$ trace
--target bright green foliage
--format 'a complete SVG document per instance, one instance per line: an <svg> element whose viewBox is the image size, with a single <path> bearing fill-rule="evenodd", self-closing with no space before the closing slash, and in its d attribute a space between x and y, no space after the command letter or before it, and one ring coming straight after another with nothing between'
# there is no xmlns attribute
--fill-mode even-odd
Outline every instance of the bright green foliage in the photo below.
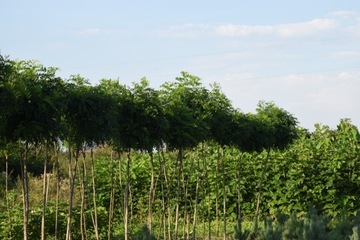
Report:
<svg viewBox="0 0 360 240"><path fill-rule="evenodd" d="M176 82L168 83L163 84L159 97L164 108L164 112L169 124L168 134L166 135L165 140L169 148L183 149L195 147L208 136L208 126L205 121L204 106L208 94L206 89L200 84L200 79L185 72L181 72L183 76L176 78Z"/></svg>
<svg viewBox="0 0 360 240"><path fill-rule="evenodd" d="M28 168L32 175L29 180L36 182L40 167L44 160L44 141L66 140L79 150L85 144L104 143L112 149L131 152L132 162L128 165L121 155L110 160L109 155L95 156L95 182L85 179L89 188L96 182L96 193L87 193L85 213L89 238L95 236L91 218L92 207L87 200L96 195L97 214L100 239L107 237L110 193L114 185L115 207L112 230L114 238L119 240L124 233L124 188L128 182L129 234L134 238L152 239L156 236L163 236L161 230L169 215L167 207L173 212L177 206L179 219L179 236L186 232L184 215L192 216L197 205L197 236L208 236L201 231L209 229L211 235L215 234L216 202L224 199L227 207L223 217L228 223L228 234L240 239L331 239L358 239L359 218L355 215L360 206L360 135L358 129L348 120L341 120L336 130L319 124L312 133L296 126L297 121L291 114L272 103L260 102L256 114L246 114L235 109L217 84L209 90L205 88L198 77L183 72L176 81L163 84L159 91L150 88L147 80L143 79L129 87L121 84L116 80L102 80L99 86L91 86L87 80L77 75L72 77L66 82L55 76L56 68L46 68L35 62L15 62L0 58L0 118L1 158L8 157L11 174L10 189L7 195L11 209L9 219L4 187L0 188L0 236L5 239L12 233L13 239L21 239L22 217L20 192L15 180L18 175L19 145L7 144L11 141L22 140L32 143L28 149L28 164L33 163L34 168ZM260 218L265 219L264 228L259 227L259 232L251 232L238 221L238 207L240 202L242 219L247 222L254 218L256 193L261 179L263 179ZM39 235L40 229L37 223L41 216L41 206L33 188L31 189L30 200L29 237L36 239ZM55 211L54 195L50 195L45 214L47 235L52 237ZM154 175L154 198L152 202L153 225L150 233L147 228L139 229L147 220L152 166ZM79 186L75 185L73 221L74 229L80 228ZM65 235L67 201L60 199L59 236ZM222 176L215 171L219 166L219 149L223 150ZM66 183L69 177L61 160L61 179ZM61 195L66 197L69 190L67 184L62 184ZM216 190L223 184L223 194L216 196ZM164 151L152 151L160 145L165 146ZM81 238L80 233L73 230L73 238ZM308 211L308 206L314 206L318 213ZM174 229L174 214L168 228ZM181 150L181 154L173 153L172 149ZM2 170L5 161L0 160ZM0 177L3 184L5 177Z"/></svg>
<svg viewBox="0 0 360 240"><path fill-rule="evenodd" d="M353 234L350 236L350 240L358 240L360 239L360 235L359 228L360 227L356 226L351 230L353 230Z"/></svg>
<svg viewBox="0 0 360 240"><path fill-rule="evenodd" d="M154 147L157 147L162 144L165 137L166 132L168 128L168 123L160 103L157 91L149 87L149 83L144 77L140 83L134 83L132 90L134 105L132 111L136 110L133 121L133 125L131 126L136 132L136 144L135 148L142 150L147 150L148 152L152 152Z"/></svg>

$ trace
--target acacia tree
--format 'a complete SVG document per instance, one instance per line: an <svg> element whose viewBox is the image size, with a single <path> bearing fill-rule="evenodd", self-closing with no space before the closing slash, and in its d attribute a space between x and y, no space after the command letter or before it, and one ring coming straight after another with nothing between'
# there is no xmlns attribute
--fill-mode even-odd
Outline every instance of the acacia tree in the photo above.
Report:
<svg viewBox="0 0 360 240"><path fill-rule="evenodd" d="M45 239L45 212L47 203L48 181L47 168L49 156L48 152L49 146L57 142L61 138L62 130L62 122L57 120L62 118L64 108L63 83L62 79L55 76L56 69L50 68L48 71L40 75L39 86L41 87L41 91L38 96L43 102L41 106L39 106L48 119L42 121L47 121L44 125L46 129L48 135L45 135L42 143L45 147L45 155L43 177L43 201L42 214L41 235L41 239Z"/></svg>
<svg viewBox="0 0 360 240"><path fill-rule="evenodd" d="M234 131L233 116L235 111L232 107L230 100L223 94L219 85L214 84L211 90L209 95L209 99L206 105L207 114L206 119L210 127L210 133L209 138L218 143L220 147L218 150L218 156L216 166L216 179L219 179L218 178L220 166L220 161L222 168L222 184L223 206L223 224L224 239L226 236L226 180L225 157L225 146L231 146L232 136ZM215 191L216 197L215 201L216 221L216 234L218 237L219 230L218 211L219 200L218 181L216 180L216 185ZM211 229L209 225L209 230Z"/></svg>
<svg viewBox="0 0 360 240"><path fill-rule="evenodd" d="M155 181L154 158L154 154L153 156L154 149L161 145L166 133L168 125L160 103L157 91L149 87L149 82L144 78L138 83L134 83L132 90L131 88L133 94L135 107L138 111L136 111L136 119L137 125L133 127L137 128L136 137L137 137L136 144L136 148L140 150L145 150L150 156L151 178L148 201L148 226L151 233L152 227L152 207L155 195Z"/></svg>
<svg viewBox="0 0 360 240"><path fill-rule="evenodd" d="M27 163L30 145L36 146L42 143L55 140L58 136L59 130L58 118L59 114L56 101L54 101L54 93L57 85L61 80L55 77L56 68L46 68L34 61L20 61L13 64L14 69L8 81L8 83L15 98L12 104L14 105L12 114L7 117L5 129L10 141L18 142L19 146L24 146L24 154L20 152L23 193L24 223L24 239L28 238L29 200L28 176L27 169ZM44 240L44 226L45 221L44 216L46 204L46 193L44 190L43 202L42 225L42 237ZM46 172L47 158L46 154L44 165L44 171ZM46 181L44 180L44 189L46 189ZM46 178L46 174L44 174L44 179Z"/></svg>
<svg viewBox="0 0 360 240"><path fill-rule="evenodd" d="M258 188L256 209L255 214L255 221L254 228L256 232L258 225L258 219L260 207L262 188L263 183L271 150L272 149L276 149L283 150L296 139L297 135L297 120L294 116L283 109L278 107L272 102L265 102L261 101L258 105L257 112L255 118L255 122L258 121L255 126L254 133L256 137L254 139L249 147L255 150L264 149L266 150L266 156L264 161L262 164L262 171L260 180Z"/></svg>
<svg viewBox="0 0 360 240"><path fill-rule="evenodd" d="M122 123L122 119L120 115L123 100L126 96L128 92L127 88L123 85L120 84L118 80L105 79L101 79L99 86L98 84L99 91L112 97L114 101L114 105L113 114L114 119L112 131L110 132L110 136L109 143L116 151L120 152L122 147L120 141L120 134L119 127ZM110 200L109 204L108 227L108 238L109 240L113 238L112 233L112 227L114 215L115 201L115 194L114 175L112 151L110 158L111 160L110 165L111 181ZM119 161L120 183L120 188L122 193L121 166L121 160Z"/></svg>
<svg viewBox="0 0 360 240"><path fill-rule="evenodd" d="M69 89L67 114L66 115L69 130L68 135L70 143L74 144L76 151L74 173L68 174L72 177L71 188L71 192L73 192L74 188L76 169L80 149L86 157L82 146L89 146L91 149L91 166L92 194L94 216L92 218L96 239L99 239L97 216L96 195L96 187L94 171L94 162L93 149L94 145L101 145L110 139L110 134L114 125L114 110L115 103L112 97L100 91L99 87L92 87L86 84L86 80L78 76L74 76L68 85ZM67 237L69 240L71 237L71 224L72 193L70 193L70 202ZM71 167L71 161L68 166Z"/></svg>
<svg viewBox="0 0 360 240"><path fill-rule="evenodd" d="M16 102L16 97L12 89L10 79L13 73L14 69L14 63L6 57L0 56L0 107L1 105L0 112L0 156L4 158L5 164L5 190L6 206L8 218L8 224L9 228L8 237L11 238L12 223L10 209L8 191L9 173L8 160L9 162L7 147L10 142L10 138L12 137L7 134L11 133L7 128L8 119L15 111L15 107L14 102Z"/></svg>
<svg viewBox="0 0 360 240"><path fill-rule="evenodd" d="M124 149L126 152L126 182L124 198L124 227L125 231L124 235L126 240L129 238L129 202L130 180L131 154L131 149L136 149L139 145L139 140L142 136L141 135L141 123L136 120L142 115L142 110L136 105L134 94L131 89L125 86L118 83L118 81L107 81L103 80L101 85L103 90L111 91L115 94L116 104L115 110L116 114L115 117L116 127L114 131L112 131L112 142L116 149L120 150Z"/></svg>
<svg viewBox="0 0 360 240"><path fill-rule="evenodd" d="M169 124L169 129L165 139L166 144L169 149L178 149L177 160L177 177L176 175L177 183L176 203L175 212L175 221L174 238L177 239L178 235L178 226L180 205L181 189L181 185L180 185L183 167L183 150L190 148L195 147L202 141L206 139L208 128L205 118L203 108L204 96L206 96L207 91L201 84L200 79L185 72L181 72L182 76L177 78L175 82L163 84L160 93L160 98L164 107L164 111Z"/></svg>

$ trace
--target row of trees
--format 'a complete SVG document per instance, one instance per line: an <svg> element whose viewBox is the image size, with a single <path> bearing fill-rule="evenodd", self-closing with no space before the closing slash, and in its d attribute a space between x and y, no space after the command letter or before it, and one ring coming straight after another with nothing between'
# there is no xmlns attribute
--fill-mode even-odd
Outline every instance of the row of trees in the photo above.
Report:
<svg viewBox="0 0 360 240"><path fill-rule="evenodd" d="M149 153L151 166L151 179L148 202L149 214L147 227L152 228L152 207L154 200L156 186L155 181L154 154L166 151L176 152L176 191L168 183L169 177L165 167L161 169L168 194L172 191L176 192L174 229L169 230L168 238L177 238L181 209L187 209L189 192L184 177L184 152L210 141L218 145L217 175L222 168L223 221L224 239L226 235L226 207L227 201L225 159L227 147L232 146L242 152L260 152L265 150L266 156L262 164L262 173L259 181L255 217L255 228L257 227L263 184L267 170L269 157L272 149L283 149L297 137L296 120L291 114L271 103L260 102L256 114L245 114L232 107L231 103L215 83L209 89L203 86L199 78L184 72L173 82L165 82L159 90L152 89L145 78L129 87L121 84L116 80L103 79L98 86L91 86L87 80L77 75L64 80L56 76L56 68L47 68L34 61L13 61L0 56L0 138L2 155L6 164L6 177L8 173L9 146L17 145L18 153L17 157L20 161L23 198L23 237L28 239L29 208L28 163L31 148L40 146L44 149L42 239L45 239L45 215L47 200L47 168L50 155L55 156L55 167L59 166L58 157L61 145L65 144L68 151L68 170L69 192L66 239L71 239L73 202L77 179L79 179L82 196L81 230L86 230L85 208L87 179L85 155L85 148L90 147L91 164L90 171L92 190L92 220L96 239L99 239L97 216L96 185L93 149L95 145L107 144L117 151L126 154L123 213L125 239L128 238L130 175L133 150ZM195 210L198 203L200 180L200 159L197 159L197 174L195 192ZM193 233L196 234L196 213L195 211ZM169 220L171 213L171 204L167 203ZM115 186L110 192L114 197ZM166 166L165 158L162 158L163 166ZM114 199L110 207L114 208ZM83 158L79 165L81 153Z"/></svg>

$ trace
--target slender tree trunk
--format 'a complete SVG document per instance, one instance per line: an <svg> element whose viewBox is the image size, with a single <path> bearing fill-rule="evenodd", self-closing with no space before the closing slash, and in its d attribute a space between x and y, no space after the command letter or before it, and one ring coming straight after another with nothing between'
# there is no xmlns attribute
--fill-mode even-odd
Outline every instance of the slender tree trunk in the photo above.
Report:
<svg viewBox="0 0 360 240"><path fill-rule="evenodd" d="M223 183L223 239L226 240L227 231L227 227L226 210L226 197L227 199L226 192L226 176L225 159L225 148L226 147L222 146L222 154L221 152L222 165Z"/></svg>
<svg viewBox="0 0 360 240"><path fill-rule="evenodd" d="M130 167L131 161L130 154L131 150L129 149L127 153L126 173L126 187L125 191L124 208L125 208L124 213L124 218L125 236L125 240L128 240L129 238L128 226L129 218L129 200L130 182Z"/></svg>
<svg viewBox="0 0 360 240"><path fill-rule="evenodd" d="M269 148L268 147L264 164L263 165L261 177L259 184L257 198L256 212L255 213L254 228L255 232L257 231L258 227L258 220L260 210L261 196L262 191L263 183L265 176L266 171L271 149Z"/></svg>
<svg viewBox="0 0 360 240"><path fill-rule="evenodd" d="M73 170L72 170L71 151L70 146L69 149L69 184L70 188L69 201L69 210L68 214L67 223L66 240L71 240L71 222L73 206L73 198L75 185L76 177L77 166L78 162L79 155L79 151L77 148L76 152L74 166Z"/></svg>
<svg viewBox="0 0 360 240"><path fill-rule="evenodd" d="M200 182L199 184L200 165L200 160L198 156L197 160L196 173L196 181L195 198L193 218L192 235L192 239L196 239L196 230L197 220L198 202L199 186ZM202 142L201 149L201 153L203 159L204 157L204 143Z"/></svg>
<svg viewBox="0 0 360 240"><path fill-rule="evenodd" d="M182 184L184 195L184 212L183 225L182 239L189 239L188 233L189 228L189 224L188 207L188 177L185 178L185 174L183 170L182 170L181 174L182 178ZM192 166L190 169L191 169L190 171L192 170ZM185 234L186 234L186 238L185 238ZM190 175L192 175L191 172ZM182 164L183 166L183 163Z"/></svg>
<svg viewBox="0 0 360 240"><path fill-rule="evenodd" d="M8 155L5 151L4 155L5 163L5 175L6 173L5 180L5 187L6 205L8 218L8 222L10 230L8 233L9 240L10 239L12 239L12 220L10 212L10 205L8 191L9 174L8 167Z"/></svg>
<svg viewBox="0 0 360 240"><path fill-rule="evenodd" d="M184 210L183 227L183 239L184 239L188 239L188 231L187 230L189 225L188 212L188 203L187 199L188 195L188 181L184 176L184 171L182 171L182 181L183 185L184 199ZM186 238L185 237L185 233L187 236Z"/></svg>
<svg viewBox="0 0 360 240"><path fill-rule="evenodd" d="M162 231L163 235L163 239L166 239L166 217L165 219L166 207L165 201L164 186L163 181L160 182L161 186L161 198L162 204L161 221L161 225L160 229L164 230ZM160 232L159 230L159 234L160 236ZM160 238L159 236L158 239Z"/></svg>
<svg viewBox="0 0 360 240"><path fill-rule="evenodd" d="M151 233L152 231L152 217L153 219L152 212L152 204L153 206L155 192L154 191L154 163L153 154L151 151L150 155L150 159L151 175L151 180L149 192L148 207L148 227L150 231Z"/></svg>
<svg viewBox="0 0 360 240"><path fill-rule="evenodd" d="M59 164L59 151L56 143L54 143L55 155L55 163L56 181L56 194L55 213L55 240L59 239L58 238L58 225L59 207L59 203L60 187L60 183Z"/></svg>
<svg viewBox="0 0 360 240"><path fill-rule="evenodd" d="M41 240L45 240L45 213L47 202L47 181L47 173L48 155L48 150L47 141L45 141L45 158L44 163L43 182L43 195L42 212L41 231Z"/></svg>
<svg viewBox="0 0 360 240"><path fill-rule="evenodd" d="M241 192L241 167L242 155L240 152L240 157L237 163L238 167L237 181L237 217L237 231L241 233L242 231L242 224L241 207L241 203L242 199Z"/></svg>
<svg viewBox="0 0 360 240"><path fill-rule="evenodd" d="M21 153L20 159L21 163L22 183L23 204L23 236L24 240L28 240L28 226L29 206L29 201L28 182L27 163L28 153L29 149L27 141L25 144L25 156L23 157Z"/></svg>
<svg viewBox="0 0 360 240"><path fill-rule="evenodd" d="M165 240L167 235L166 228L167 224L166 223L166 204L165 191L164 182L165 180L166 187L168 190L167 182L167 178L166 174L165 163L163 164L162 157L163 159L163 150L161 146L159 146L158 158L159 160L160 169L160 173L163 173L164 177L164 181L161 181L161 188L162 206L162 213L161 217L163 225L163 239ZM165 160L163 161L165 162Z"/></svg>
<svg viewBox="0 0 360 240"><path fill-rule="evenodd" d="M94 226L96 239L99 240L98 225L97 216L97 212L96 195L96 183L95 181L94 158L93 148L91 148L91 162L92 162L91 166L92 182L93 197L94 215Z"/></svg>
<svg viewBox="0 0 360 240"><path fill-rule="evenodd" d="M218 147L218 156L216 161L216 165L215 184L215 193L216 197L215 202L216 226L216 237L219 237L219 194L218 179L219 173L220 151L220 147Z"/></svg>
<svg viewBox="0 0 360 240"><path fill-rule="evenodd" d="M111 240L112 238L112 224L114 213L114 203L115 197L114 178L114 174L113 165L114 167L113 160L113 151L111 151L110 158L110 170L109 168L111 179L111 183L110 198L109 209L108 228L108 240Z"/></svg>
<svg viewBox="0 0 360 240"><path fill-rule="evenodd" d="M125 191L125 187L123 185L123 181L122 166L123 164L121 152L119 152L119 161L118 165L119 169L119 183L121 191L120 194L119 198L123 200L124 201L120 201L121 209L122 211L120 212L124 214L125 208L124 203L125 197L124 195ZM123 216L124 218L124 215Z"/></svg>
<svg viewBox="0 0 360 240"><path fill-rule="evenodd" d="M131 222L133 218L133 200L132 187L130 183L129 184L129 201L128 199L129 206L129 210L128 225L129 227L131 224Z"/></svg>
<svg viewBox="0 0 360 240"><path fill-rule="evenodd" d="M86 207L85 198L86 198L87 180L86 160L86 154L84 150L85 149L82 150L81 175L79 172L79 178L81 190L81 202L80 221L80 228L81 236L82 240L87 239L87 233L86 218L85 211Z"/></svg>
<svg viewBox="0 0 360 240"><path fill-rule="evenodd" d="M179 215L180 201L180 197L181 189L180 184L182 169L182 149L180 148L178 153L177 162L177 191L176 204L175 223L175 231L174 235L175 235L174 239L178 239L178 229Z"/></svg>
<svg viewBox="0 0 360 240"><path fill-rule="evenodd" d="M163 168L165 181L166 187L166 193L167 215L168 213L167 221L168 239L172 239L171 236L171 225L172 219L171 202L171 198L170 200L171 194L171 187L169 182L169 178L168 176L166 162L164 154L164 150L165 149L161 148L161 154L163 165L162 163ZM164 239L166 239L165 237ZM165 224L166 226L166 223Z"/></svg>
<svg viewBox="0 0 360 240"><path fill-rule="evenodd" d="M210 205L211 197L210 195L211 191L210 184L208 174L208 168L205 153L204 155L203 162L203 166L205 174L204 189L206 189L204 197L205 198L206 193L207 195L208 207L207 211L208 227L208 239L211 240L211 222L210 218L211 214L211 203ZM205 230L203 234L203 239L205 239ZM204 229L206 228L204 223Z"/></svg>

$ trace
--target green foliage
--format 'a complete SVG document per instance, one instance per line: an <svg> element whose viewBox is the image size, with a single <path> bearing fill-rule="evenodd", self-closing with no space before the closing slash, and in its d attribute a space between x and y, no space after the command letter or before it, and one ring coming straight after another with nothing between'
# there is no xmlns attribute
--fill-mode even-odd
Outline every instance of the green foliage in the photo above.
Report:
<svg viewBox="0 0 360 240"><path fill-rule="evenodd" d="M134 235L132 238L132 239L139 240L154 240L156 239L154 235L153 236L146 225L145 225L143 226L142 226L141 230L140 230L136 233Z"/></svg>
<svg viewBox="0 0 360 240"><path fill-rule="evenodd" d="M40 235L41 207L40 181L37 177L43 170L45 144L65 142L78 150L96 143L103 147L95 158L96 200L100 239L107 238L110 195L113 185L115 197L112 233L115 239L121 239L124 232L124 196L125 182L129 182L129 225L130 235L139 239L152 239L164 229L172 234L175 206L179 206L179 226L185 237L187 223L191 223L197 206L197 224L212 234L219 225L219 202L226 201L225 217L235 231L228 233L239 239L335 239L358 239L359 216L355 215L360 206L360 135L358 129L347 119L341 120L337 128L333 130L326 126L318 125L313 133L297 127L296 118L273 103L259 102L256 114L245 114L233 108L230 101L216 84L209 90L203 86L199 78L183 71L175 81L163 84L160 90L152 89L145 78L129 87L121 84L116 80L103 79L99 86L91 86L88 80L76 75L65 81L55 76L56 68L47 68L34 61L11 61L0 56L0 168L4 170L5 160L9 165L9 191L5 193L5 178L0 176L0 237L4 239L20 239L23 230L21 189L19 176L19 158L23 158L26 143L30 184L34 184L30 189L29 237L36 238ZM69 187L65 153L60 153L60 179L59 236L65 235ZM254 217L256 193L259 189L258 182L263 180L260 218L265 219L263 228L258 232L243 228L238 215L238 209L241 204L241 216L246 222ZM95 194L89 191L93 184L88 174L86 181L85 218L89 239L95 236L92 217L94 210L90 201ZM147 221L151 173L150 154L154 159L155 186L153 204L153 225L151 233L146 227L139 229ZM45 213L47 236L54 236L55 213L54 190L50 188L49 200ZM80 229L81 208L79 203L81 188L77 183L75 187L73 222L75 229ZM219 149L223 150L223 176L219 175ZM127 165L122 154L124 150L132 154L131 164ZM120 154L111 161L108 153L114 149ZM73 238L80 239L80 231L73 231ZM54 150L48 152L48 157L54 162ZM309 205L314 206L318 213L307 210ZM224 195L218 193L224 183ZM53 187L55 182L53 176L50 181Z"/></svg>
<svg viewBox="0 0 360 240"><path fill-rule="evenodd" d="M236 230L235 239L260 239L267 240L271 239L276 240L288 240L292 239L307 240L315 240L319 239L330 240L358 239L358 231L357 227L360 221L356 218L348 217L343 219L343 224L346 223L348 228L344 232L344 228L335 221L330 221L327 215L318 215L314 209L310 208L308 213L305 216L299 217L295 213L290 216L279 213L276 216L275 220L267 218L264 221L264 227L255 232L245 231L241 234ZM332 225L331 222L336 222L336 225Z"/></svg>
<svg viewBox="0 0 360 240"><path fill-rule="evenodd" d="M182 76L177 78L175 82L163 84L160 93L160 100L164 108L164 112L169 124L169 128L166 136L165 141L169 148L183 149L195 147L202 141L206 139L208 130L208 126L205 120L204 105L208 95L208 91L201 85L200 79L185 72L182 72Z"/></svg>
<svg viewBox="0 0 360 240"><path fill-rule="evenodd" d="M360 235L359 228L360 227L356 226L351 230L353 230L353 234L350 236L350 240L358 240L360 239Z"/></svg>

